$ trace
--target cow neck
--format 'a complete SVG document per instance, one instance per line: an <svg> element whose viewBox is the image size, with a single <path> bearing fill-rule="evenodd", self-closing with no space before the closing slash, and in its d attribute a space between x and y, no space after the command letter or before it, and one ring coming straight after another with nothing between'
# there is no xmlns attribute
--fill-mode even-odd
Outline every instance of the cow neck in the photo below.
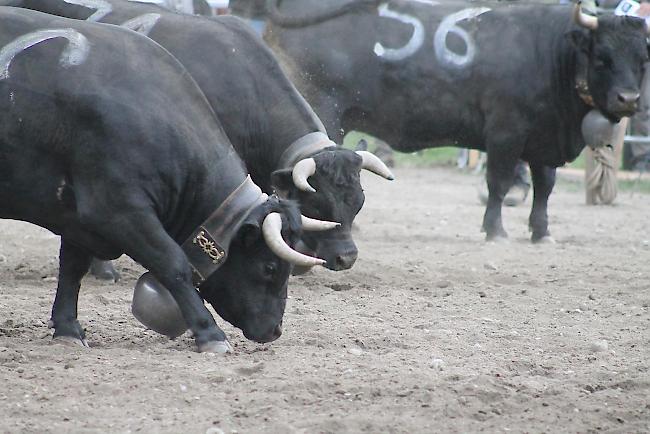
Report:
<svg viewBox="0 0 650 434"><path fill-rule="evenodd" d="M226 261L230 244L234 236L246 217L251 213L254 208L265 202L268 198L248 175L245 179L222 203L190 236L181 246L189 261L192 269L194 286L198 287Z"/></svg>
<svg viewBox="0 0 650 434"><path fill-rule="evenodd" d="M300 138L293 143L284 151L279 160L278 167L280 169L292 168L301 160L310 157L322 150L337 146L327 135L321 132L312 132Z"/></svg>
<svg viewBox="0 0 650 434"><path fill-rule="evenodd" d="M584 103L591 107L595 107L594 101L589 89L587 77L588 73L588 61L584 56L579 54L577 57L576 63L575 88L579 96Z"/></svg>

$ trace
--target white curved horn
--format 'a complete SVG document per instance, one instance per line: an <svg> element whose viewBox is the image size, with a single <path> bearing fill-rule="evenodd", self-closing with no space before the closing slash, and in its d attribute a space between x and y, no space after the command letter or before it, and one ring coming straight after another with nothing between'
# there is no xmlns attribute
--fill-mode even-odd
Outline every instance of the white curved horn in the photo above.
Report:
<svg viewBox="0 0 650 434"><path fill-rule="evenodd" d="M372 153L367 151L357 151L355 152L363 158L362 168L370 171L389 180L394 180L394 176L390 170L381 159Z"/></svg>
<svg viewBox="0 0 650 434"><path fill-rule="evenodd" d="M300 161L295 165L292 171L292 178L294 183L298 189L308 192L316 192L316 190L309 184L308 179L311 176L316 172L316 161L312 158L308 158Z"/></svg>
<svg viewBox="0 0 650 434"><path fill-rule="evenodd" d="M284 241L281 234L282 224L281 214L277 213L270 213L265 218L262 225L262 232L266 243L273 253L282 259L295 265L306 267L312 267L318 265L323 265L327 262L321 259L305 255L294 250Z"/></svg>
<svg viewBox="0 0 650 434"><path fill-rule="evenodd" d="M578 1L574 6L573 15L575 23L585 28L592 30L596 30L598 27L598 18L584 13L581 8L581 1Z"/></svg>
<svg viewBox="0 0 650 434"><path fill-rule="evenodd" d="M308 231L324 231L336 228L336 227L340 226L340 223L328 221L319 220L311 218L301 215L302 224L303 230Z"/></svg>

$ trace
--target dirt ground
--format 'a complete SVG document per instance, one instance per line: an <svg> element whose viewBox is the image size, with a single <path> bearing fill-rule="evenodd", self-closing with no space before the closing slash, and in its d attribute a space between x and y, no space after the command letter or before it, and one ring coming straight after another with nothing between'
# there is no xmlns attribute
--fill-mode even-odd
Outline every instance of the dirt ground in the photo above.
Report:
<svg viewBox="0 0 650 434"><path fill-rule="evenodd" d="M44 230L18 222L0 221L0 432L286 433L351 432L650 432L650 222L650 195L622 193L615 207L586 207L581 188L561 183L550 199L550 223L557 245L530 245L526 220L530 206L504 209L504 223L511 236L509 243L485 243L479 229L484 208L477 201L477 177L449 169L401 169L392 184L371 175L363 177L367 198L356 235L361 256L353 269L346 272L317 271L291 280L283 336L273 344L261 345L246 341L238 330L224 326L236 351L226 356L198 354L188 336L171 341L143 328L130 314L131 290L142 269L127 258L117 261L124 278L116 285L85 278L80 299L80 321L87 329L90 349L73 348L53 343L47 325L56 282L58 239Z"/></svg>

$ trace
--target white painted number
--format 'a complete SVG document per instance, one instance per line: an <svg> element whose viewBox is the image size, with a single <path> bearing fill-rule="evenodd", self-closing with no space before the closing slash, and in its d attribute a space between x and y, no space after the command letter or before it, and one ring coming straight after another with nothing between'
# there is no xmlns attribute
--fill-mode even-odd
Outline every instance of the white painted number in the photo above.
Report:
<svg viewBox="0 0 650 434"><path fill-rule="evenodd" d="M155 13L147 13L124 22L121 26L126 28L137 32L147 36L151 31L158 21L162 15Z"/></svg>
<svg viewBox="0 0 650 434"><path fill-rule="evenodd" d="M484 7L468 8L452 14L443 19L435 32L433 42L435 56L439 63L444 67L451 69L463 68L471 64L476 54L478 48L472 36L464 29L458 25L459 22L476 18L492 9ZM377 42L374 47L374 53L379 57L392 62L403 60L417 53L424 43L425 30L421 21L417 18L410 15L389 10L386 2L378 7L379 16L396 20L413 27L413 35L406 45L400 48L385 48L381 43ZM450 33L454 34L463 40L465 47L465 53L458 53L451 50L447 45L447 38ZM410 0L419 3L423 3L432 6L439 4L436 0Z"/></svg>
<svg viewBox="0 0 650 434"><path fill-rule="evenodd" d="M112 12L112 5L108 1L104 0L62 0L67 3L80 6L96 10L92 15L87 18L87 21L99 21L107 15Z"/></svg>
<svg viewBox="0 0 650 434"><path fill-rule="evenodd" d="M383 4L379 6L379 16L394 19L406 24L410 24L413 28L413 35L406 45L397 49L385 48L381 43L377 42L374 47L374 51L376 55L390 61L399 61L411 56L417 52L423 44L425 34L423 25L418 19L408 15L399 13L389 10L387 4Z"/></svg>
<svg viewBox="0 0 650 434"><path fill-rule="evenodd" d="M481 7L479 8L469 8L450 15L443 19L434 35L434 49L437 60L443 65L455 68L462 68L470 64L473 60L477 50L475 42L466 30L459 26L458 22L475 18L484 13L490 11L490 8ZM447 37L449 33L455 34L463 40L467 49L464 54L459 54L454 52L447 47Z"/></svg>
<svg viewBox="0 0 650 434"><path fill-rule="evenodd" d="M87 58L89 51L89 43L85 36L73 29L53 29L49 30L42 30L33 32L19 37L5 46L0 51L0 80L9 78L9 68L16 55L29 48L41 42L55 38L64 38L68 40L69 44L62 52L59 61L60 65L65 68L82 64Z"/></svg>

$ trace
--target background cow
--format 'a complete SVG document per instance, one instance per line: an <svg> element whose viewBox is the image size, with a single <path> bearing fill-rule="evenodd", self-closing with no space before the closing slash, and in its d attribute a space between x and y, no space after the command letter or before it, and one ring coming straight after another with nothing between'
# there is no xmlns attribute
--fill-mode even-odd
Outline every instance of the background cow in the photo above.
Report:
<svg viewBox="0 0 650 434"><path fill-rule="evenodd" d="M548 229L547 202L555 181L555 168L576 158L585 145L581 132L581 120L594 106L613 122L635 113L643 67L647 55L645 23L638 18L606 16L598 18L583 15L571 6L529 5L496 6L489 4L399 0L334 2L325 4L317 0L273 0L269 12L271 19L265 38L279 55L297 86L318 113L335 140L340 141L345 132L355 129L373 134L400 151L410 152L430 147L452 145L488 151L487 175L489 194L483 225L488 241L506 236L501 217L502 200L512 182L514 165L519 157L530 164L535 196L529 221L533 241L551 240Z"/></svg>

